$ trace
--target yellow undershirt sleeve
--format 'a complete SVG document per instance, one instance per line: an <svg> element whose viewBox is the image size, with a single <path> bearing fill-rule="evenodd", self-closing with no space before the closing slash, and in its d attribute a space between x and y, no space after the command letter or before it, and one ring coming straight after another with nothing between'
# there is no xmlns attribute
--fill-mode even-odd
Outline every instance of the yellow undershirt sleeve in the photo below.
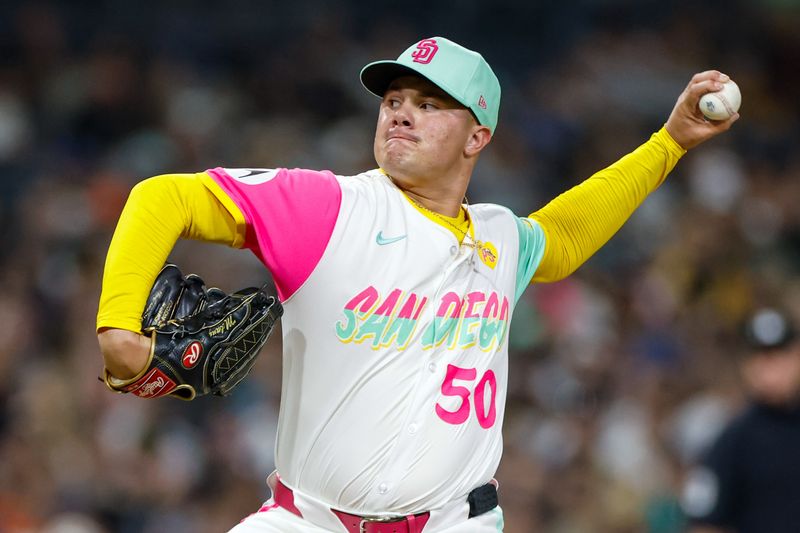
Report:
<svg viewBox="0 0 800 533"><path fill-rule="evenodd" d="M645 143L610 166L598 172L582 183L557 197L541 209L528 216L539 223L545 234L545 249L544 256L533 277L532 282L550 282L562 279L574 271L614 235L646 197L660 185L686 151L662 128Z"/></svg>
<svg viewBox="0 0 800 533"><path fill-rule="evenodd" d="M178 238L185 238L225 244L237 248L243 246L246 229L245 217L233 202L222 203L210 188L219 186L211 180L204 181L201 174L168 174L147 179L136 185L131 192L119 220L108 250L103 277L102 290L97 318L97 328L117 328L140 332L141 316L150 288Z"/></svg>

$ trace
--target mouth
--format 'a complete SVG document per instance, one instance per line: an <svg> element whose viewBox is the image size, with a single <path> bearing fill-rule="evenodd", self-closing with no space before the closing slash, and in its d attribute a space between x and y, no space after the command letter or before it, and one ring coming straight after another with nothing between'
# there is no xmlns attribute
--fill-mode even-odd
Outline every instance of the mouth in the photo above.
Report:
<svg viewBox="0 0 800 533"><path fill-rule="evenodd" d="M415 143L419 140L413 136L405 134L394 133L387 136L386 142L395 141L403 141Z"/></svg>

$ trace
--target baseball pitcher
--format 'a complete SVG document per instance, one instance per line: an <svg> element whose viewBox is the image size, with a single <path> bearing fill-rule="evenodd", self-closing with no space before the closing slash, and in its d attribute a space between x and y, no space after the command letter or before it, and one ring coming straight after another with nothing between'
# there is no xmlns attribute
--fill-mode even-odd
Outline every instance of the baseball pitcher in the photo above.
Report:
<svg viewBox="0 0 800 533"><path fill-rule="evenodd" d="M701 95L718 90L728 77L714 70L695 75L680 96L666 124L639 148L525 218L497 205L468 205L463 201L474 166L496 130L500 100L500 82L482 56L440 36L415 42L395 60L372 62L361 71L362 84L381 99L373 147L378 168L351 177L301 168L214 168L196 174L164 175L145 180L133 188L109 248L97 323L107 382L112 389L148 397L171 395L187 399L206 393L227 394L247 372L272 325L282 313L283 377L275 471L267 478L272 498L231 530L236 533L338 532L343 533L450 533L503 531L503 519L494 475L500 461L508 365L508 331L516 303L529 283L558 281L575 270L618 230L644 198L657 188L687 150L728 129L739 115L723 122L708 122L697 109ZM272 275L278 300L255 287L225 296L170 267L158 275L174 243L181 237L216 242L255 253ZM153 285L157 275L169 294Z"/></svg>

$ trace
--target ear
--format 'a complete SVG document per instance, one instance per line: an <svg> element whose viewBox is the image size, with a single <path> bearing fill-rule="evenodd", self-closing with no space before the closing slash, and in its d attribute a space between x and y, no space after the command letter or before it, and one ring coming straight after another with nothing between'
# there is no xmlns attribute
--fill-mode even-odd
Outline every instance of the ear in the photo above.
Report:
<svg viewBox="0 0 800 533"><path fill-rule="evenodd" d="M486 145L491 141L492 135L488 127L480 125L476 125L473 129L471 134L467 141L464 150L464 155L468 157L473 157L479 154Z"/></svg>

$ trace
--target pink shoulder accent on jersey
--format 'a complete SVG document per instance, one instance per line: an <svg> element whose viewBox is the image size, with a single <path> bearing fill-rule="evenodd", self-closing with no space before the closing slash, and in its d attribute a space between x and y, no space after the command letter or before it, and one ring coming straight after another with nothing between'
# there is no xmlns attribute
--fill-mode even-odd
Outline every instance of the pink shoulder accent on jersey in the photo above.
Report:
<svg viewBox="0 0 800 533"><path fill-rule="evenodd" d="M248 228L245 246L253 251L270 270L281 300L285 301L305 282L319 262L328 244L340 210L342 192L339 184L332 172L297 169L276 169L239 177L232 176L220 167L206 171L240 208L246 220Z"/></svg>

